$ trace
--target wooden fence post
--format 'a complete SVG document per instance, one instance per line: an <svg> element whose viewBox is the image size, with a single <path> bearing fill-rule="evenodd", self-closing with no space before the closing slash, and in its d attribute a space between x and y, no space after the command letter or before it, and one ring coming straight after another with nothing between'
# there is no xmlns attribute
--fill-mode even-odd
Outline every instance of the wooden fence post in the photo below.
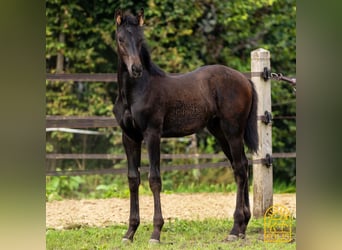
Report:
<svg viewBox="0 0 342 250"><path fill-rule="evenodd" d="M253 216L257 218L262 217L268 208L273 205L273 173L272 166L268 166L265 164L259 163L261 164L253 164ZM251 52L251 78L255 85L258 96L258 117L265 115L266 110L271 113L271 80L266 80L252 72L263 72L265 67L270 71L270 52L264 49L260 48ZM270 124L266 124L258 118L259 148L257 154L253 154L253 159L259 159L266 158L267 153L272 157L272 128Z"/></svg>

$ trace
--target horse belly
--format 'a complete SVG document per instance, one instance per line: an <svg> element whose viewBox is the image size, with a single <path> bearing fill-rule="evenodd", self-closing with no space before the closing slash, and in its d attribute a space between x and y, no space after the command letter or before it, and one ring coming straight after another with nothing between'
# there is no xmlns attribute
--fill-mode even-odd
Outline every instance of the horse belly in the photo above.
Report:
<svg viewBox="0 0 342 250"><path fill-rule="evenodd" d="M170 108L166 115L164 119L162 137L177 137L189 135L195 133L206 126L208 119L209 121L210 113L209 108L205 105L201 105L190 103L177 102Z"/></svg>

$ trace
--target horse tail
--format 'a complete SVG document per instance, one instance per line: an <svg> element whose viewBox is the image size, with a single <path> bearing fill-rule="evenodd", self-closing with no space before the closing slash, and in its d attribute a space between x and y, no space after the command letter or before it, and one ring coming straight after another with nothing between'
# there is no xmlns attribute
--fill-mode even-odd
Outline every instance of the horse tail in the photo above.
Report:
<svg viewBox="0 0 342 250"><path fill-rule="evenodd" d="M252 103L250 111L248 116L247 125L245 129L244 138L245 143L247 146L251 151L256 153L258 150L259 139L257 125L257 108L258 98L257 93L255 89L254 83L250 80L248 81L251 83L252 89Z"/></svg>

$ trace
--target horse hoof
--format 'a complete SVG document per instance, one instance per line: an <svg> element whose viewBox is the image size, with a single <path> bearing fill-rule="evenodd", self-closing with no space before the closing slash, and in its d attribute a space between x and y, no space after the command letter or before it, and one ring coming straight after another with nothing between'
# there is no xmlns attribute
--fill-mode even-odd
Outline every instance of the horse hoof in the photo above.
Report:
<svg viewBox="0 0 342 250"><path fill-rule="evenodd" d="M159 244L160 242L160 240L154 239L150 239L149 242L151 244Z"/></svg>
<svg viewBox="0 0 342 250"><path fill-rule="evenodd" d="M131 242L133 241L127 238L123 238L122 241L122 243L127 244L133 243Z"/></svg>
<svg viewBox="0 0 342 250"><path fill-rule="evenodd" d="M241 239L245 239L245 234L239 233L238 237Z"/></svg>
<svg viewBox="0 0 342 250"><path fill-rule="evenodd" d="M228 235L227 239L225 240L229 242L237 241L239 237L235 235Z"/></svg>

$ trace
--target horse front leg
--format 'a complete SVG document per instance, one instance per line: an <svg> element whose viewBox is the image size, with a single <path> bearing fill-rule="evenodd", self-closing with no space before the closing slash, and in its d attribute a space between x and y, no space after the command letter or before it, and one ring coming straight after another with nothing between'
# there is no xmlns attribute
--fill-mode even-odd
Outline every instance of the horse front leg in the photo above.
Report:
<svg viewBox="0 0 342 250"><path fill-rule="evenodd" d="M154 202L153 232L150 239L150 243L160 243L160 238L161 230L163 226L164 222L162 214L161 207L160 194L162 185L160 173L160 134L155 131L147 131L144 135L145 140L147 147L149 158L150 163L149 176L149 182L150 188L153 194Z"/></svg>
<svg viewBox="0 0 342 250"><path fill-rule="evenodd" d="M123 236L123 241L132 241L135 233L140 223L139 206L139 196L140 174L139 169L140 165L141 155L141 141L136 142L130 138L123 132L123 143L127 157L128 165L128 178L130 194L130 210L129 223L129 227L124 237Z"/></svg>

